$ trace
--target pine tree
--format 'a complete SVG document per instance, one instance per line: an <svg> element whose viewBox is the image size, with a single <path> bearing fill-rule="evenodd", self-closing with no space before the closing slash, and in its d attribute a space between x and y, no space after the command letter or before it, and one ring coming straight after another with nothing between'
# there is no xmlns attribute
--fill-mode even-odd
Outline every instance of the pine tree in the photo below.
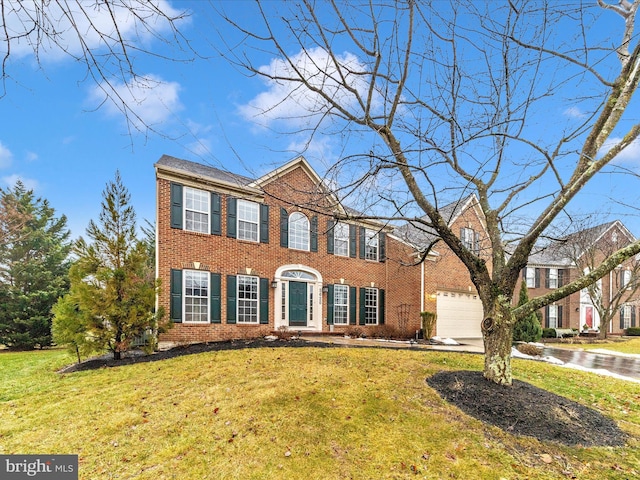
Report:
<svg viewBox="0 0 640 480"><path fill-rule="evenodd" d="M61 299L55 309L54 328L56 341L69 345L72 350L85 352L107 349L113 353L114 359L120 359L122 353L128 349L134 339L150 329L158 331L158 321L163 317L162 312L154 312L157 285L149 256L148 244L136 238L136 215L130 203L130 194L122 182L119 172L116 172L114 181L108 182L103 194L102 209L97 223L91 220L86 232L90 243L81 238L76 242L74 251L79 258L70 270L71 289L68 295Z"/></svg>
<svg viewBox="0 0 640 480"><path fill-rule="evenodd" d="M51 326L52 320L51 307L68 289L69 254L71 246L65 216L56 217L55 211L45 199L35 198L33 190L27 190L19 180L11 190L0 190L0 217L2 236L0 244L0 343L12 348L25 349L50 346L52 342Z"/></svg>
<svg viewBox="0 0 640 480"><path fill-rule="evenodd" d="M542 329L540 321L536 313L535 312L517 321L514 326L513 335L513 341L536 342L540 340L542 335ZM518 307L525 304L529 301L527 284L523 282L520 289Z"/></svg>

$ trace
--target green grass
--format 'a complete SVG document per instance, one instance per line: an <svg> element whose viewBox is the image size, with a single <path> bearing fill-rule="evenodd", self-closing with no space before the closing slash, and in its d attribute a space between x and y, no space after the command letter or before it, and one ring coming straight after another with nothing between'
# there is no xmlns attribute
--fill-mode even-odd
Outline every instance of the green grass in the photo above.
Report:
<svg viewBox="0 0 640 480"><path fill-rule="evenodd" d="M579 349L589 350L596 349L606 349L629 354L640 354L640 337L629 337L629 340L611 339L590 343L573 343L549 344L548 346L553 347Z"/></svg>
<svg viewBox="0 0 640 480"><path fill-rule="evenodd" d="M598 409L634 437L622 448L574 448L517 437L473 419L445 402L424 382L427 376L444 369L482 369L482 357L478 355L399 350L326 348L274 349L269 348L205 353L151 363L63 375L54 372L72 359L63 351L0 353L0 453L78 453L81 479L339 479L418 478L503 479L536 478L624 479L640 476L640 387L636 384L534 362L513 360L516 377Z"/></svg>

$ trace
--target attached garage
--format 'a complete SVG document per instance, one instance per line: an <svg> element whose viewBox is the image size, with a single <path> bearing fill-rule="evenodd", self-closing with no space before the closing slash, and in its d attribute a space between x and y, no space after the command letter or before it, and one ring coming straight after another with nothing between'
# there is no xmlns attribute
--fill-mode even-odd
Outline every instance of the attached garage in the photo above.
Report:
<svg viewBox="0 0 640 480"><path fill-rule="evenodd" d="M437 315L437 335L444 338L475 338L482 337L481 328L481 324L483 317L483 310L482 303L477 294L465 293L442 291L438 291L436 303Z"/></svg>

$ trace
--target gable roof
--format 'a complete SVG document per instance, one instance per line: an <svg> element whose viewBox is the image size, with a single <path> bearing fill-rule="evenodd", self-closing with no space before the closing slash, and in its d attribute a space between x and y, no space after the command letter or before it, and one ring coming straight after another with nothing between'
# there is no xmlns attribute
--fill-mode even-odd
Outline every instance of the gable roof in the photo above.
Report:
<svg viewBox="0 0 640 480"><path fill-rule="evenodd" d="M618 220L614 220L603 224L581 230L554 241L529 256L528 265L533 266L554 266L565 267L575 265L575 258L567 252L567 246L575 245L583 249L577 256L578 259L589 249L595 245L609 232L617 228L626 237L628 242L630 243L636 240L629 230Z"/></svg>
<svg viewBox="0 0 640 480"><path fill-rule="evenodd" d="M163 155L154 165L157 171L167 172L172 175L187 179L194 179L240 192L245 192L254 195L262 195L264 186L300 167L322 191L330 197L338 212L346 216L361 217L366 215L342 204L334 193L330 190L304 157L299 156L277 168L256 179L233 173L213 167L167 155ZM380 229L391 230L387 223L373 219L359 218L355 221L365 225Z"/></svg>
<svg viewBox="0 0 640 480"><path fill-rule="evenodd" d="M432 227L426 226L418 222L412 222L410 221L396 229L395 233L417 249L422 250L439 240L439 236ZM478 202L475 194L471 194L466 197L461 198L438 209L438 211L449 227L453 225L458 218L469 208L476 209ZM426 221L430 221L427 215L420 218ZM481 220L483 215L478 215Z"/></svg>
<svg viewBox="0 0 640 480"><path fill-rule="evenodd" d="M177 172L188 172L194 176L207 178L213 180L219 181L240 186L248 186L252 183L252 179L241 175L236 174L213 167L181 159L168 155L164 155L156 162L155 167L159 166L169 170L173 170Z"/></svg>

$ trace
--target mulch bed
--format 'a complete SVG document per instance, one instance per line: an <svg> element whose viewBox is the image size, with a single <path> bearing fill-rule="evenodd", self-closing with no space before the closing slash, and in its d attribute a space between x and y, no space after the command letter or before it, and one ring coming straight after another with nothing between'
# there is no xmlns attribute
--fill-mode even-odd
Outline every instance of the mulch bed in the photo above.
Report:
<svg viewBox="0 0 640 480"><path fill-rule="evenodd" d="M486 380L481 372L469 371L443 371L428 378L427 383L439 393L443 398L469 415L481 421L498 427L507 432L518 435L530 436L542 441L550 441L572 446L624 446L628 436L619 429L614 421L605 417L597 411L563 397L521 381L514 380L511 387L500 386Z"/></svg>
<svg viewBox="0 0 640 480"><path fill-rule="evenodd" d="M469 415L486 423L496 426L509 433L533 437L541 441L550 441L572 446L623 446L628 438L614 422L596 411L565 398L516 379L511 387L500 386L487 381L479 371L443 371L428 378L426 382L446 400ZM185 345L147 355L140 352L129 352L120 360L113 360L110 354L65 367L60 374L163 360L191 354L247 348L275 348L310 347L325 348L346 347L323 342L313 342L295 338L270 341L263 339L237 340Z"/></svg>

